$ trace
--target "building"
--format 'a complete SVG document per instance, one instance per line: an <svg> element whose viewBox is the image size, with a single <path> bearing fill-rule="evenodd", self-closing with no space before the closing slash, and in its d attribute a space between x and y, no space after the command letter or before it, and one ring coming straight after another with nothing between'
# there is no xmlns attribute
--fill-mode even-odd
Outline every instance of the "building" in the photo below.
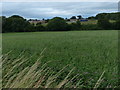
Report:
<svg viewBox="0 0 120 90"><path fill-rule="evenodd" d="M68 22L75 23L77 21L83 22L87 22L89 20L87 19L70 19L70 21Z"/></svg>
<svg viewBox="0 0 120 90"><path fill-rule="evenodd" d="M27 21L31 22L29 23L36 25L37 23L41 23L42 24L46 23L45 20L39 20L35 19L31 19Z"/></svg>
<svg viewBox="0 0 120 90"><path fill-rule="evenodd" d="M74 22L73 23L77 21L77 19L70 19L70 22Z"/></svg>

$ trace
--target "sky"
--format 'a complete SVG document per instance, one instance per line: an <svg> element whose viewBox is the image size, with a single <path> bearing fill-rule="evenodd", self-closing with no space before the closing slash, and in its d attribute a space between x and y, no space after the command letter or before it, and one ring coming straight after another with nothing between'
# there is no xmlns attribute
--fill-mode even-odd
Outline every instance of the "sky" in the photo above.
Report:
<svg viewBox="0 0 120 90"><path fill-rule="evenodd" d="M44 2L84 2L82 1L87 2L118 2L120 0L44 0ZM43 2L43 0L25 0L27 1L23 0L0 0L3 2Z"/></svg>
<svg viewBox="0 0 120 90"><path fill-rule="evenodd" d="M118 11L118 4L117 0L113 2L112 0L109 0L109 3L107 0L103 2L97 2L93 1L89 2L86 0L86 2L66 2L68 1L64 2L59 2L55 0L54 2L39 2L41 1L37 2L33 1L29 2L25 2L20 0L15 0L18 2L16 2L13 0L9 0L9 3L7 0L3 2L2 3L2 15L4 16L19 15L25 17L23 18L32 19L44 19L42 18L48 19L52 18L58 16L56 17L70 18L72 16L82 15L84 17L94 16L99 13L103 13L116 12Z"/></svg>

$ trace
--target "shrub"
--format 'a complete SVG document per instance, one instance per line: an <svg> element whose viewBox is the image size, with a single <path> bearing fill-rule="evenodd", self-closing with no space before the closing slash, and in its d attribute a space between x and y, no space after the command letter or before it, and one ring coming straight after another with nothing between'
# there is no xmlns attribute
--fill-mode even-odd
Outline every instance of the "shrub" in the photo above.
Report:
<svg viewBox="0 0 120 90"><path fill-rule="evenodd" d="M35 30L35 26L31 24L30 24L26 26L24 30L24 32L34 32Z"/></svg>
<svg viewBox="0 0 120 90"><path fill-rule="evenodd" d="M100 17L102 18L98 19L98 23L97 23L100 28L105 29L110 29L111 27L111 23L108 21L110 20L105 17Z"/></svg>
<svg viewBox="0 0 120 90"><path fill-rule="evenodd" d="M84 24L83 26L82 24L81 30L101 30L100 26L99 28L97 24Z"/></svg>
<svg viewBox="0 0 120 90"><path fill-rule="evenodd" d="M118 20L115 25L116 25L116 29L119 30L120 30L120 20Z"/></svg>
<svg viewBox="0 0 120 90"><path fill-rule="evenodd" d="M68 26L70 30L80 30L81 29L81 25L80 21L75 22L77 23L73 23Z"/></svg>
<svg viewBox="0 0 120 90"><path fill-rule="evenodd" d="M40 24L35 26L35 31L45 31L45 27L42 25Z"/></svg>

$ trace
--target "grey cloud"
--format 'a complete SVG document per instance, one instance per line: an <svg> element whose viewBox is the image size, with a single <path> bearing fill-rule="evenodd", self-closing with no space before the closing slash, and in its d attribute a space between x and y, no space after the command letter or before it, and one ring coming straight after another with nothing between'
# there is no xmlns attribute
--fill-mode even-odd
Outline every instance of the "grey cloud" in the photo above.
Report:
<svg viewBox="0 0 120 90"><path fill-rule="evenodd" d="M81 15L85 17L91 16L95 15L100 12L116 12L117 10L117 3L111 2L105 2L107 3L99 2L28 2L24 3L26 2L21 3L15 2L17 3L13 2L5 2L7 3L3 3L3 15L8 16L10 16L16 14L21 15L26 18L36 18L40 19L45 18L51 18L57 16L61 16L65 18L66 17L71 17L73 15Z"/></svg>

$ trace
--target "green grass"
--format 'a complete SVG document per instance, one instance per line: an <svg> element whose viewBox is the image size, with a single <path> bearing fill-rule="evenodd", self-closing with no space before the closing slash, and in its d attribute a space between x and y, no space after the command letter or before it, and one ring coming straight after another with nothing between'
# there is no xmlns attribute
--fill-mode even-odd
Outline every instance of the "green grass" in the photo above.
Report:
<svg viewBox="0 0 120 90"><path fill-rule="evenodd" d="M102 74L104 71L104 75L102 77L103 80L101 82L100 87L115 87L117 84L117 55L118 43L117 45L118 39L118 31L113 30L109 31L106 30L102 31L79 31L59 32L41 32L21 33L9 33L3 34L3 55L11 51L11 52L7 57L8 60L12 62L13 62L22 52L25 58L29 58L26 63L19 66L19 69L15 69L14 74L17 73L27 66L32 66L41 55L41 51L42 53L41 65L49 61L52 61L46 66L52 69L51 70L57 73L59 71L64 67L67 65L69 65L62 75L59 76L59 78L53 86L57 84L60 80L64 80L65 76L69 73L72 68L75 68L74 72L72 73L71 78L75 76L73 75L79 74L78 80L81 80L80 85L76 86L79 87L94 87L97 82ZM3 76L7 74L8 72L10 67L12 67L10 63L8 64L7 65L6 63L2 66L7 68L3 71ZM5 79L2 85L6 85L7 81ZM73 83L77 82L78 81L74 81ZM10 77L8 77L9 81Z"/></svg>
<svg viewBox="0 0 120 90"><path fill-rule="evenodd" d="M94 24L97 24L98 20L89 20L86 22L81 22L82 25Z"/></svg>
<svg viewBox="0 0 120 90"><path fill-rule="evenodd" d="M81 22L82 25L86 25L93 24L97 24L98 20L89 20L85 22ZM111 23L114 23L116 21L114 20L110 20Z"/></svg>

